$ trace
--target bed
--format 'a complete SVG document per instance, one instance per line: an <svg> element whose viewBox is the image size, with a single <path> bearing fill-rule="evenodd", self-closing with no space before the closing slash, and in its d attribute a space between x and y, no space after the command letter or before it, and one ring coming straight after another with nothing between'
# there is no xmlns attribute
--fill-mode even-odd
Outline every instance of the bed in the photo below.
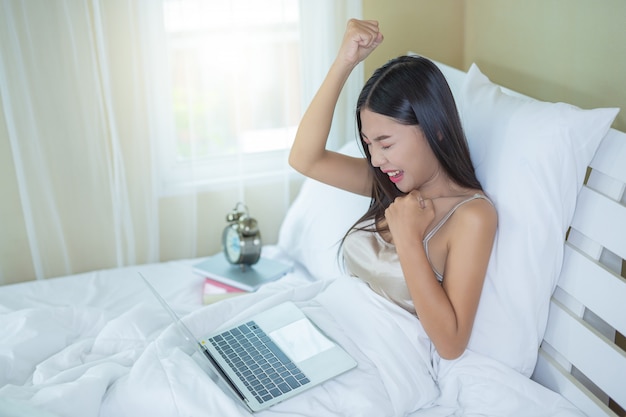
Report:
<svg viewBox="0 0 626 417"><path fill-rule="evenodd" d="M248 412L215 384L202 361L185 342L173 322L141 280L137 272L144 274L197 337L289 299L357 360L357 368L263 412L261 416L609 416L622 415L626 402L626 302L625 266L626 250L626 134L610 128L619 109L583 110L567 104L539 102L494 84L474 64L467 73L438 64L448 79L459 108L479 179L499 210L499 228L473 333L467 352L452 362L437 357L417 319L369 290L361 281L345 273L337 253L337 241L368 204L367 200L306 179L281 226L278 244L263 247L263 256L295 264L292 272L252 293L240 295L203 306L201 292L204 277L193 273L194 259L125 267L0 287L0 415L5 416L248 416ZM349 143L341 151L358 155L356 143Z"/></svg>

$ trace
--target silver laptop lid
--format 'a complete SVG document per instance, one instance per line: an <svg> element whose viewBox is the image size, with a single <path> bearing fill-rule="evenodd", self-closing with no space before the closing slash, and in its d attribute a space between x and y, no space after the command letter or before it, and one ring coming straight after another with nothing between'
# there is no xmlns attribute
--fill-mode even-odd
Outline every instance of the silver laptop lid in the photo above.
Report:
<svg viewBox="0 0 626 417"><path fill-rule="evenodd" d="M145 283L163 307L169 314L180 333L191 346L202 354L201 356L207 359L211 366L213 373L218 376L218 381L223 383L222 386L236 399L242 402L245 406L249 407L244 395L236 386L220 365L206 348L193 334L180 318L163 298L150 283L140 271L139 274Z"/></svg>
<svg viewBox="0 0 626 417"><path fill-rule="evenodd" d="M201 345L199 341L193 334L180 318L163 298L150 283L141 272L138 273L156 298L171 317L176 326L182 335L189 344L195 349L204 350Z"/></svg>

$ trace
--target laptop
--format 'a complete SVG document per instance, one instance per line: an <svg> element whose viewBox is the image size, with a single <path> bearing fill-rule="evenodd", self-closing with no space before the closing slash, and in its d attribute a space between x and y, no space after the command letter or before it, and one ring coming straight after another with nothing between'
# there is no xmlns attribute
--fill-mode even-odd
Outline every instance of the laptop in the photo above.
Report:
<svg viewBox="0 0 626 417"><path fill-rule="evenodd" d="M261 411L326 381L357 366L356 362L346 351L324 334L293 302L287 301L254 315L243 322L197 339L163 298L143 275L139 273L144 282L171 317L184 338L198 350L207 361L214 377L220 382L219 386L253 412Z"/></svg>

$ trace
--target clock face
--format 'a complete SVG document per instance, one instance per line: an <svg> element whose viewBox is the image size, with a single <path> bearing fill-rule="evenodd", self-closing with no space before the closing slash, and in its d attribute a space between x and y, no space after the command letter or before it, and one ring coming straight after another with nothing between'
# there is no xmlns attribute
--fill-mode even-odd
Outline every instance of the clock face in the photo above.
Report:
<svg viewBox="0 0 626 417"><path fill-rule="evenodd" d="M237 231L233 227L229 227L225 230L224 237L224 241L223 241L225 253L228 259L231 263L235 263L239 262L241 254L241 244L240 237Z"/></svg>

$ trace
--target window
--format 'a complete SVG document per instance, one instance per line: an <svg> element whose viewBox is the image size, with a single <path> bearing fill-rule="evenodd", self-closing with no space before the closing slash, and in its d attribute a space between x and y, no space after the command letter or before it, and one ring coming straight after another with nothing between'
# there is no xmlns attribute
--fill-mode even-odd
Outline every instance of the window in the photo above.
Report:
<svg viewBox="0 0 626 417"><path fill-rule="evenodd" d="M165 164L169 185L201 186L242 176L273 175L284 163L285 150L290 147L301 113L301 94L299 0L240 0L226 1L204 0L168 0L163 3L164 26L167 40L171 113L170 143L162 159Z"/></svg>
<svg viewBox="0 0 626 417"><path fill-rule="evenodd" d="M361 13L361 0L162 0L158 7L160 19L143 15L146 26L146 46L142 49L150 68L145 74L148 98L148 111L158 164L155 171L160 195L175 194L237 184L241 189L243 181L284 179L290 171L286 161L303 110L318 88L335 56L343 35L348 17L359 17ZM362 81L362 69L357 67L348 81L337 106L328 146L336 150L354 131L353 109Z"/></svg>

